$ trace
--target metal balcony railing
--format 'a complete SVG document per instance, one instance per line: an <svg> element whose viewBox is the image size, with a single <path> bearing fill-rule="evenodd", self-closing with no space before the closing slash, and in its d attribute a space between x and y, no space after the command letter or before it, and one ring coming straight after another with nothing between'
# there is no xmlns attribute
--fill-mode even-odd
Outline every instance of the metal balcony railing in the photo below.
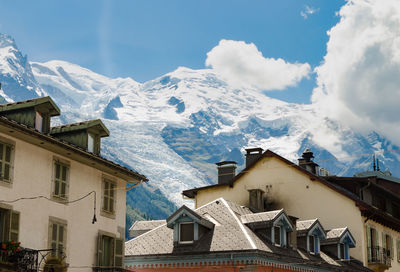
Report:
<svg viewBox="0 0 400 272"><path fill-rule="evenodd" d="M380 247L376 246L374 247L367 247L368 255L368 263L376 263L385 265L389 267L391 266L391 257L390 250L385 250L387 249Z"/></svg>
<svg viewBox="0 0 400 272"><path fill-rule="evenodd" d="M14 252L13 251L3 250L0 251L0 261L3 265L7 265L10 269L14 271L35 272L38 270L38 252L39 251L25 248L19 248L19 250Z"/></svg>
<svg viewBox="0 0 400 272"><path fill-rule="evenodd" d="M127 270L123 268L119 267L93 267L93 272L130 272L130 270Z"/></svg>

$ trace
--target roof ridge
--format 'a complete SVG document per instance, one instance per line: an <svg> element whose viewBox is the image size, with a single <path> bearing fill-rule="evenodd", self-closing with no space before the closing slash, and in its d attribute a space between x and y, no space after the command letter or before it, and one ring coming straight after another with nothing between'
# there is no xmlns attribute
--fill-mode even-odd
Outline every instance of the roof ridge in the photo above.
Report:
<svg viewBox="0 0 400 272"><path fill-rule="evenodd" d="M157 227L142 234L127 241L124 243L126 244L138 238L145 236L145 235L150 233L162 227L167 225L167 223L163 224L159 226L157 226Z"/></svg>
<svg viewBox="0 0 400 272"><path fill-rule="evenodd" d="M253 249L257 249L257 247L247 231L241 221L235 214L231 208L228 204L225 199L221 198L222 203L226 206L231 214L235 219L243 233L247 239L250 244L250 245Z"/></svg>

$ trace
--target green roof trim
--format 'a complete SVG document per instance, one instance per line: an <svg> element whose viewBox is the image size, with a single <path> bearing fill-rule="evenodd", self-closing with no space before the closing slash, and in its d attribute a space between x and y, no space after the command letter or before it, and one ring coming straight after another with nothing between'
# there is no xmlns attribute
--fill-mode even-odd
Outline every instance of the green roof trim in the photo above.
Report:
<svg viewBox="0 0 400 272"><path fill-rule="evenodd" d="M36 107L41 105L41 108L45 107L48 111L51 117L52 116L59 116L61 113L59 108L49 96L45 96L47 97L43 97L12 103L4 104L0 105L0 112L3 112L17 110Z"/></svg>
<svg viewBox="0 0 400 272"><path fill-rule="evenodd" d="M110 135L110 133L106 126L104 124L100 119L95 119L97 120L93 120L76 123L70 124L55 127L51 127L50 134L55 134L66 133L74 131L83 130L96 130L100 137L106 137Z"/></svg>

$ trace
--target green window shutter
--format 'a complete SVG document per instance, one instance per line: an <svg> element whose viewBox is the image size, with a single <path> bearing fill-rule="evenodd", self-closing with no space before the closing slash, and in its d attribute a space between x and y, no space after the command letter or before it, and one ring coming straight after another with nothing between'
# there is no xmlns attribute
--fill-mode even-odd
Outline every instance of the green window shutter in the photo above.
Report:
<svg viewBox="0 0 400 272"><path fill-rule="evenodd" d="M123 249L124 245L124 241L123 239L119 239L117 238L115 242L115 246L114 263L116 267L122 267L123 265L123 261L124 251Z"/></svg>
<svg viewBox="0 0 400 272"><path fill-rule="evenodd" d="M379 244L379 234L377 230L375 229L374 228L375 236L375 246L377 246L378 248Z"/></svg>
<svg viewBox="0 0 400 272"><path fill-rule="evenodd" d="M390 242L390 255L391 259L394 259L394 251L393 242L393 238L390 236L389 235L390 240L389 238Z"/></svg>
<svg viewBox="0 0 400 272"><path fill-rule="evenodd" d="M382 247L383 249L387 249L386 240L386 234L382 232L382 236L381 234L382 238Z"/></svg>
<svg viewBox="0 0 400 272"><path fill-rule="evenodd" d="M98 236L97 243L97 266L102 266L103 264L103 237L100 233Z"/></svg>
<svg viewBox="0 0 400 272"><path fill-rule="evenodd" d="M371 260L372 258L371 240L371 229L369 225L366 226L366 227L367 249L368 260Z"/></svg>
<svg viewBox="0 0 400 272"><path fill-rule="evenodd" d="M20 216L19 212L14 211L10 211L10 240L16 242L18 242L19 238L19 226Z"/></svg>
<svg viewBox="0 0 400 272"><path fill-rule="evenodd" d="M396 244L397 248L397 261L400 262L400 239L397 239L396 243L397 245Z"/></svg>

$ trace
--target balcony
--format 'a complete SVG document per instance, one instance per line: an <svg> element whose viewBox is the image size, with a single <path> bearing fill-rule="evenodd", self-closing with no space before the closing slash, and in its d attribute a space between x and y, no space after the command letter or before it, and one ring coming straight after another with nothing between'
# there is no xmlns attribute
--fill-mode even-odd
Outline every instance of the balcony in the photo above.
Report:
<svg viewBox="0 0 400 272"><path fill-rule="evenodd" d="M378 247L367 247L368 257L368 267L373 270L378 272L382 272L386 270L391 267L391 262L390 251L385 249L386 248Z"/></svg>
<svg viewBox="0 0 400 272"><path fill-rule="evenodd" d="M119 267L93 267L93 272L130 272L130 270L127 270L123 268Z"/></svg>
<svg viewBox="0 0 400 272"><path fill-rule="evenodd" d="M0 271L13 271L36 272L38 267L38 251L30 249L19 247L18 250L12 251L2 249L0 252Z"/></svg>

